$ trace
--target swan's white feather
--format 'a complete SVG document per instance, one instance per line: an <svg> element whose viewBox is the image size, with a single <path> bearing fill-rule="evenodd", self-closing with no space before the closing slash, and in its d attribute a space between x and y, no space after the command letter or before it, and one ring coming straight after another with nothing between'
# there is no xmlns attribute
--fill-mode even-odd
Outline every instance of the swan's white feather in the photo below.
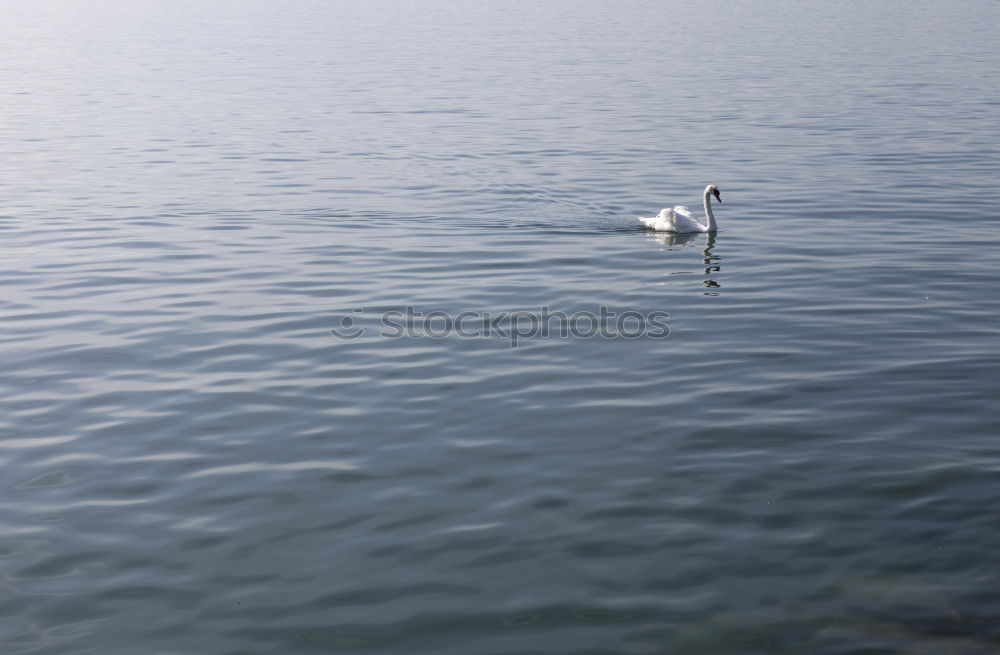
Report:
<svg viewBox="0 0 1000 655"><path fill-rule="evenodd" d="M672 209L664 208L656 217L638 217L642 223L653 230L678 233L690 233L707 232L707 227L696 220L690 209L685 206L678 205Z"/></svg>

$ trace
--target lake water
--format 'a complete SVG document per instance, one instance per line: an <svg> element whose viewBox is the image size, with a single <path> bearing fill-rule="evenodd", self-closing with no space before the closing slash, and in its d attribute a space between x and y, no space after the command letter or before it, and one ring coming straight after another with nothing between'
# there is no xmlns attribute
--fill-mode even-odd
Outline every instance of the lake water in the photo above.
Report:
<svg viewBox="0 0 1000 655"><path fill-rule="evenodd" d="M1000 653L1000 323L1000 6L999 2L445 2L49 0L0 8L0 326L0 650L6 654L350 653L476 655L719 653ZM720 186L719 235L676 238L640 230L635 216L680 203L700 211L701 189Z"/></svg>

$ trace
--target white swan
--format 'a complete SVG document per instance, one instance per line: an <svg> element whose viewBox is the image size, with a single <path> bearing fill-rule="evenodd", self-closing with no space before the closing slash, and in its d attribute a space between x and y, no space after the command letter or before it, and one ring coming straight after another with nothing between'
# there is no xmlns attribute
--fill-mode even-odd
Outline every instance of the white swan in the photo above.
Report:
<svg viewBox="0 0 1000 655"><path fill-rule="evenodd" d="M710 184L704 189L704 208L707 224L703 224L696 220L690 210L685 206L676 206L672 209L664 209L655 217L638 217L643 224L652 229L658 231L678 233L701 233L717 231L717 224L710 203L710 196L714 195L716 201L721 202L720 190L714 185Z"/></svg>

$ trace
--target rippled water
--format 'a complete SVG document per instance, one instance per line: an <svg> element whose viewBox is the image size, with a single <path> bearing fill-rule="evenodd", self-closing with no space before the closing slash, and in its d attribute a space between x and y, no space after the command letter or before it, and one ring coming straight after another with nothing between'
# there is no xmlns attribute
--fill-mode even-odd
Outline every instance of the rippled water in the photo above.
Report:
<svg viewBox="0 0 1000 655"><path fill-rule="evenodd" d="M999 533L1000 475L1000 292L1000 119L997 2L727 3L170 2L97 0L5 4L0 12L3 94L0 128L0 390L0 651L21 653L993 653L1000 650ZM602 309L668 317L668 336L585 338L579 335L382 336L386 312L440 312L413 328L439 333L445 319L524 312L582 317ZM633 216L681 202L695 207L709 182L722 188L719 235L673 238L640 230Z"/></svg>

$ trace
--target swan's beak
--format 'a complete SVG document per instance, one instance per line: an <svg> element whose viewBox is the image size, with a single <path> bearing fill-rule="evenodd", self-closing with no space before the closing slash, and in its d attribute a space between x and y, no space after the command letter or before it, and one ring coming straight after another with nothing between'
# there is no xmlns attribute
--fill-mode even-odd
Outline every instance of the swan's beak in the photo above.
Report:
<svg viewBox="0 0 1000 655"><path fill-rule="evenodd" d="M721 195L719 190L714 188L713 193L713 194L716 200L721 203Z"/></svg>

